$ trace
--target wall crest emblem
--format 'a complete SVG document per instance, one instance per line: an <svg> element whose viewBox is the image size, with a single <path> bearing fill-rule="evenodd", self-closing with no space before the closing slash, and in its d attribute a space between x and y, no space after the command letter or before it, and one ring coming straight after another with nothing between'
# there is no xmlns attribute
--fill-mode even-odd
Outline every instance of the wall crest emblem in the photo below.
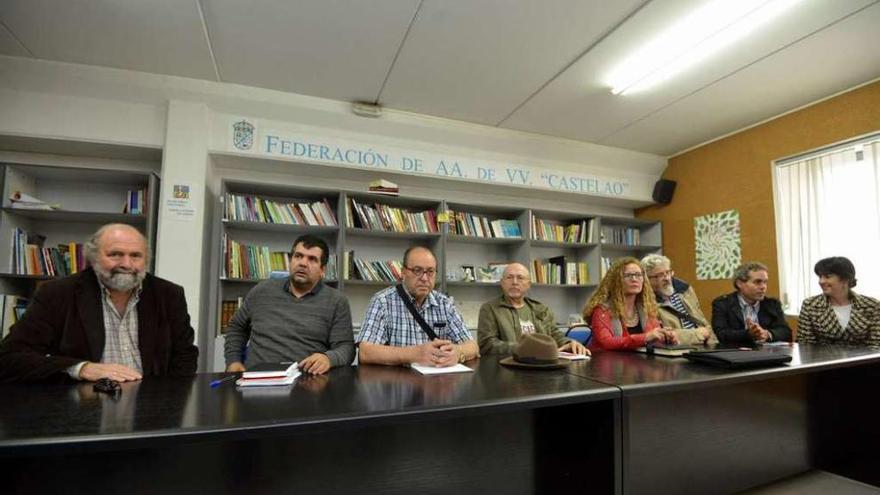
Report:
<svg viewBox="0 0 880 495"><path fill-rule="evenodd" d="M241 120L233 124L233 144L238 150L248 151L253 148L255 126L246 120Z"/></svg>

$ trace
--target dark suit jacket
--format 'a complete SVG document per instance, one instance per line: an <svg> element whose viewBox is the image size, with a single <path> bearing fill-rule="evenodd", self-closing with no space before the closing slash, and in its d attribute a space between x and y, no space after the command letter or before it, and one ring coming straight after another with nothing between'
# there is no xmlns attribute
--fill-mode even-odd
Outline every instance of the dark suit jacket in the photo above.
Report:
<svg viewBox="0 0 880 495"><path fill-rule="evenodd" d="M11 328L10 333L0 346L0 381L36 381L65 378L68 367L83 361L100 362L105 342L105 333L100 288L95 272L90 268L77 274L42 285L36 292L23 318ZM146 274L137 308L139 344L144 376L191 374L196 371L198 350L193 344L194 334L188 314L183 288L168 281Z"/></svg>
<svg viewBox="0 0 880 495"><path fill-rule="evenodd" d="M753 340L747 331L737 296L739 292L734 292L714 299L712 305L712 326L715 333L721 343L753 344ZM774 341L791 341L791 330L786 322L780 300L766 297L761 302L758 313L759 325L771 333Z"/></svg>

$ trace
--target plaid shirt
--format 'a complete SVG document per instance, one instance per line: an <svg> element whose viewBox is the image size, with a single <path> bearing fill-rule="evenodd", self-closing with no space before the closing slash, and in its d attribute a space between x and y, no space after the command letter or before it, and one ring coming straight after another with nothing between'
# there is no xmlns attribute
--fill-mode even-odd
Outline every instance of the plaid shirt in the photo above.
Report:
<svg viewBox="0 0 880 495"><path fill-rule="evenodd" d="M139 349L138 326L138 318L136 308L142 288L138 287L130 298L123 314L119 314L111 299L108 289L100 284L102 293L103 318L105 329L105 344L101 360L102 363L113 363L123 365L142 373L142 363Z"/></svg>
<svg viewBox="0 0 880 495"><path fill-rule="evenodd" d="M396 291L396 287L392 286L375 294L369 303L366 314L356 341L399 347L419 345L428 342L428 336L415 320ZM422 306L416 308L425 320L435 331L440 339L446 339L458 344L473 339L450 298L435 290L430 292ZM446 323L442 329L436 328L435 323Z"/></svg>

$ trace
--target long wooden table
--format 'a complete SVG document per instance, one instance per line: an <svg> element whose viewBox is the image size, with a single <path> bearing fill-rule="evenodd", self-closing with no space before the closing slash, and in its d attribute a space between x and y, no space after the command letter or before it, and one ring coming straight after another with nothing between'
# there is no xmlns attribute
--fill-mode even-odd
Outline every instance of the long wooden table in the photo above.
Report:
<svg viewBox="0 0 880 495"><path fill-rule="evenodd" d="M880 417L873 386L880 375L880 354L858 349L802 346L778 350L795 354L791 366L742 372L725 372L673 359L629 353L598 353L589 361L574 363L564 371L540 371L504 368L491 356L468 364L475 372L427 377L407 368L368 366L337 368L325 376L301 378L289 389L238 390L231 382L212 389L209 384L217 374L125 384L119 400L92 391L89 384L0 386L0 468L5 486L22 493L340 493L359 491L381 493L571 493L730 493L812 468L822 468L877 485L878 433L869 419Z"/></svg>

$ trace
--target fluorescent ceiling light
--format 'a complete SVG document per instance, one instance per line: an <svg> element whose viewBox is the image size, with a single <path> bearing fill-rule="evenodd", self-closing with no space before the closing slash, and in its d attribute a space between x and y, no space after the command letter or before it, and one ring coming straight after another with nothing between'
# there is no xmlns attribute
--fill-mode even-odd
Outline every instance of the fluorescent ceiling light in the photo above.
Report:
<svg viewBox="0 0 880 495"><path fill-rule="evenodd" d="M612 71L607 81L613 94L620 95L640 91L656 85L685 70L714 53L746 36L755 29L779 15L800 0L714 0L700 8L646 44Z"/></svg>

